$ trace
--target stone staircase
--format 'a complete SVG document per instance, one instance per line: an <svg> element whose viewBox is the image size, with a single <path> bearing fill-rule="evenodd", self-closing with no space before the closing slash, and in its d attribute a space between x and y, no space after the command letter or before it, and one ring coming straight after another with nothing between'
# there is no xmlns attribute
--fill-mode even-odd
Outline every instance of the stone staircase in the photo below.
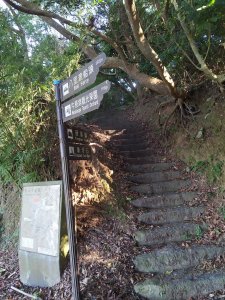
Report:
<svg viewBox="0 0 225 300"><path fill-rule="evenodd" d="M134 285L135 292L143 299L162 300L188 300L194 297L206 296L210 293L224 288L225 284L225 272L220 271L210 272L201 271L198 268L203 262L215 259L219 256L225 254L225 248L213 245L200 245L195 242L197 235L206 229L205 224L200 224L197 220L204 212L204 206L191 206L190 204L199 196L198 192L190 190L192 182L186 175L174 168L174 162L166 161L164 156L159 152L155 146L148 142L146 131L134 125L123 131L112 139L112 146L123 157L128 174L127 179L130 185L130 190L138 194L137 198L132 201L132 205L137 209L137 221L140 229L134 234L135 239L139 246L141 253L133 259L136 271L145 274L146 279ZM187 248L183 243L188 240L193 242Z"/></svg>

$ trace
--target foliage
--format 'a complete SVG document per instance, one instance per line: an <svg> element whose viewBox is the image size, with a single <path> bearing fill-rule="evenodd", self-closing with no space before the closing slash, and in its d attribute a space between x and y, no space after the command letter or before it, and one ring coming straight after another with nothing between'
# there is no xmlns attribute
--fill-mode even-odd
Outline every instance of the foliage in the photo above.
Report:
<svg viewBox="0 0 225 300"><path fill-rule="evenodd" d="M221 206L219 209L219 212L222 216L225 221L225 206Z"/></svg>
<svg viewBox="0 0 225 300"><path fill-rule="evenodd" d="M222 161L218 161L211 155L208 160L201 160L197 161L194 165L191 166L191 170L194 171L195 171L201 174L205 174L210 182L213 183L214 183L220 179L222 175L223 167L223 163Z"/></svg>
<svg viewBox="0 0 225 300"><path fill-rule="evenodd" d="M78 61L80 56L77 52L77 46L73 44L69 45L62 45L60 40L53 35L47 32L44 24L40 22L34 24L27 20L28 16L19 16L24 31L29 35L32 40L28 49L28 60L21 40L17 33L12 30L14 27L13 20L6 19L7 13L4 11L0 11L2 17L1 21L3 25L0 29L1 33L0 50L1 71L0 72L0 116L1 120L0 129L0 180L6 183L13 182L19 185L24 182L44 180L54 177L54 163L52 155L56 146L57 128L55 113L54 95L52 87L52 80L55 78L64 78L71 74L78 65ZM40 29L34 31L35 25ZM13 51L8 52L9 45Z"/></svg>
<svg viewBox="0 0 225 300"><path fill-rule="evenodd" d="M17 90L5 99L4 103L1 103L1 134L0 157L0 171L1 179L5 182L11 182L13 181L19 184L28 181L35 181L41 178L43 173L44 164L48 158L44 157L47 146L46 136L42 133L48 127L50 120L48 116L50 109L49 104L42 96L42 90L40 87L36 87L32 84L25 87L19 83L17 86L18 90Z"/></svg>
<svg viewBox="0 0 225 300"><path fill-rule="evenodd" d="M145 74L158 77L157 72L151 61L144 56L136 41L122 1L92 0L49 1L35 0L31 2L46 10L54 12L63 17L76 22L71 26L62 23L65 29L79 37L75 42L69 41L54 31L38 17L3 9L0 10L1 23L0 32L1 36L0 45L0 116L2 121L0 127L1 131L0 158L0 175L3 181L13 180L19 183L25 180L38 180L45 170L49 160L47 148L51 137L54 141L55 133L51 125L55 124L54 101L54 96L50 87L53 79L66 77L75 71L79 66L79 61L82 65L86 60L80 50L85 42L97 52L104 51L109 56L114 57L118 56L116 43L127 61ZM152 2L145 0L137 0L136 4L142 27L149 43L155 50L163 65L175 81L175 85L185 88L193 83L193 74L199 72L194 65L196 61L179 21L178 14L170 1L159 0ZM198 48L210 68L220 72L224 65L224 56L221 45L224 34L224 18L225 12L222 0L212 1L201 0L190 1L179 1L179 12L188 26ZM135 97L133 82L129 77L129 72L125 73L120 70L109 69L109 79L114 82L115 88L107 95L102 108L121 105L120 97L121 91L117 92L119 85L123 90L123 103L131 103ZM221 176L222 162L198 161L193 168L201 172L209 170L209 179L213 182ZM92 29L99 30L97 36ZM102 75L101 79L108 79L106 75ZM11 52L6 51L10 46Z"/></svg>
<svg viewBox="0 0 225 300"><path fill-rule="evenodd" d="M202 227L199 225L197 225L195 231L195 235L197 239L200 239L203 235L204 232L203 231Z"/></svg>

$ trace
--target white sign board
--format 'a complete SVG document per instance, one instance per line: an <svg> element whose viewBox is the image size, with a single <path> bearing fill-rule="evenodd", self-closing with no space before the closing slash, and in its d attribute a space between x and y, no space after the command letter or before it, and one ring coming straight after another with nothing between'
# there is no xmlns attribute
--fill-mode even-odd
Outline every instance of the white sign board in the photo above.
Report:
<svg viewBox="0 0 225 300"><path fill-rule="evenodd" d="M60 231L61 209L61 194L62 190L61 181L52 182L29 184L24 184L22 195L22 207L20 227L20 250L24 250L41 254L53 256L59 255Z"/></svg>

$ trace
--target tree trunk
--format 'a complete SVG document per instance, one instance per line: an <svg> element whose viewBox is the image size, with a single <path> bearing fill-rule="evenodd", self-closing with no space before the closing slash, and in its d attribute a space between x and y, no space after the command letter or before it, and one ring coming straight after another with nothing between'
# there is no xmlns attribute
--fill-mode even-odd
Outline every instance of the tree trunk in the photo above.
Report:
<svg viewBox="0 0 225 300"><path fill-rule="evenodd" d="M175 86L175 84L167 69L163 64L160 58L154 49L152 48L144 34L139 18L135 3L135 0L124 0L126 10L132 30L137 44L140 50L145 57L152 62L160 76L172 95L177 96L177 92Z"/></svg>
<svg viewBox="0 0 225 300"><path fill-rule="evenodd" d="M168 89L164 82L158 78L152 77L144 73L140 72L135 64L124 63L124 61L116 57L108 57L103 67L106 68L115 68L123 70L124 72L128 74L130 78L131 78L135 81L137 81L143 86L144 86L157 93L157 94L168 95L170 94Z"/></svg>

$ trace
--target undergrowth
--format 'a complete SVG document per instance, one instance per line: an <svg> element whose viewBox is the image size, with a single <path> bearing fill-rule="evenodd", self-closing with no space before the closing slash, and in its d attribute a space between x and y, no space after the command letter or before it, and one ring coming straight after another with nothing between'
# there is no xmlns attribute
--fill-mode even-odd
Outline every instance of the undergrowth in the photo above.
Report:
<svg viewBox="0 0 225 300"><path fill-rule="evenodd" d="M6 102L1 102L0 111L1 124L0 125L0 180L3 184L12 183L20 187L25 182L31 182L49 179L54 175L50 172L55 168L49 168L52 162L51 153L52 148L55 147L56 127L51 124L56 124L53 100L50 94L45 92L42 88L32 84L25 88L22 85L18 91L8 96Z"/></svg>
<svg viewBox="0 0 225 300"><path fill-rule="evenodd" d="M222 216L225 221L225 206L221 206L219 209L219 212Z"/></svg>
<svg viewBox="0 0 225 300"><path fill-rule="evenodd" d="M123 196L119 194L116 194L114 198L110 201L106 203L105 202L104 209L103 207L105 213L110 217L119 219L121 221L126 221L127 217L125 210L127 206L132 199L131 198L127 196Z"/></svg>
<svg viewBox="0 0 225 300"><path fill-rule="evenodd" d="M57 131L56 132L57 124L55 117L55 108L53 96L50 91L46 91L46 86L37 85L32 83L25 86L19 82L17 88L10 91L4 101L0 101L0 116L1 120L0 127L0 200L0 209L3 216L1 224L1 229L2 235L1 242L7 244L19 239L18 238L18 233L21 199L21 194L22 184L26 182L34 182L56 179L56 155L58 147L56 143Z"/></svg>
<svg viewBox="0 0 225 300"><path fill-rule="evenodd" d="M212 155L207 159L209 160L198 160L190 166L191 171L194 171L200 174L202 174L206 175L207 178L210 183L216 183L221 177L223 173L223 165L224 165L223 161L218 160Z"/></svg>

